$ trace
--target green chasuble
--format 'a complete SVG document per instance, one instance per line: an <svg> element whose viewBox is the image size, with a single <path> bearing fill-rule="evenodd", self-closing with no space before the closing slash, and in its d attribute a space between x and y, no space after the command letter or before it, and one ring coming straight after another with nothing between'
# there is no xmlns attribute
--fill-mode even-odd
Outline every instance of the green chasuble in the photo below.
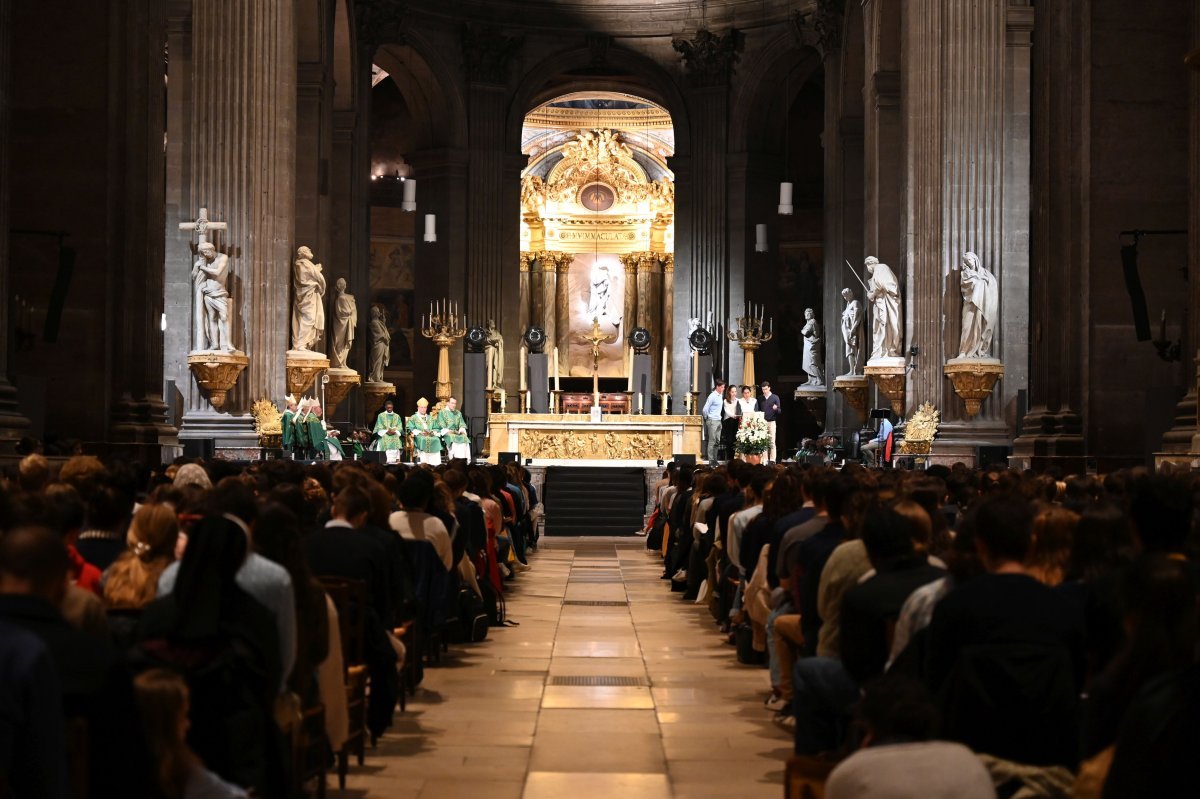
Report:
<svg viewBox="0 0 1200 799"><path fill-rule="evenodd" d="M444 408L436 415L435 428L439 431L446 430L445 440L447 445L469 443L469 438L465 433L466 425L461 411Z"/></svg>
<svg viewBox="0 0 1200 799"><path fill-rule="evenodd" d="M293 421L295 413L290 410L286 410L281 417L282 446L286 449L291 449L295 441L295 431Z"/></svg>
<svg viewBox="0 0 1200 799"><path fill-rule="evenodd" d="M324 428L320 419L316 415L308 414L307 421L301 423L306 430L305 437L308 447L319 452L323 452L326 436Z"/></svg>
<svg viewBox="0 0 1200 799"><path fill-rule="evenodd" d="M325 444L338 452L344 459L345 455L345 452L341 443L337 438L326 436L325 440Z"/></svg>
<svg viewBox="0 0 1200 799"><path fill-rule="evenodd" d="M437 429L433 415L416 413L407 418L407 429L413 433L414 450L418 452L433 453L440 453L442 448L441 441L437 433Z"/></svg>
<svg viewBox="0 0 1200 799"><path fill-rule="evenodd" d="M380 436L375 446L377 450L383 451L392 450L403 450L402 432L404 428L404 421L400 415L394 412L383 411L378 416L373 431ZM394 433L389 434L388 430L394 430Z"/></svg>

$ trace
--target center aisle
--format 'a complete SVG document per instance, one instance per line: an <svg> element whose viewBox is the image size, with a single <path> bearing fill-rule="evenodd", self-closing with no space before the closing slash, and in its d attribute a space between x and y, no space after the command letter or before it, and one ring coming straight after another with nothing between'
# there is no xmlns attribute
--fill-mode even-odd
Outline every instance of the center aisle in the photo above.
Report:
<svg viewBox="0 0 1200 799"><path fill-rule="evenodd" d="M508 615L521 626L490 630L487 643L452 646L441 667L427 669L423 685L375 750L368 750L366 768L352 770L345 795L396 799L594 799L660 799L777 797L782 790L784 764L791 750L790 735L774 727L762 701L770 685L765 668L738 665L732 648L724 644L705 607L682 602L660 578L662 562L644 550L644 538L543 538L529 570L517 580L508 597Z"/></svg>

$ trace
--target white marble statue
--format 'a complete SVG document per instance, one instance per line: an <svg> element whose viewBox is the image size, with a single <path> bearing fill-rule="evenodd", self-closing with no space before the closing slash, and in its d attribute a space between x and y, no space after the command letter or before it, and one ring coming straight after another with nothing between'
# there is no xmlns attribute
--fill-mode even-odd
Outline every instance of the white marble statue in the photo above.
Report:
<svg viewBox="0 0 1200 799"><path fill-rule="evenodd" d="M325 325L324 298L326 291L326 283L321 264L312 262L313 253L309 248L302 246L298 248L293 271L293 287L294 291L291 328L293 350L314 350Z"/></svg>
<svg viewBox="0 0 1200 799"><path fill-rule="evenodd" d="M809 377L804 385L815 386L824 386L824 373L821 331L820 325L812 308L806 308L804 313L806 322L801 332L803 340L802 368Z"/></svg>
<svg viewBox="0 0 1200 799"><path fill-rule="evenodd" d="M229 256L218 252L211 242L203 242L198 245L192 272L195 309L194 320L195 331L194 344L197 351L235 351L230 336L230 321L231 299L227 289L229 270Z"/></svg>
<svg viewBox="0 0 1200 799"><path fill-rule="evenodd" d="M848 364L847 374L856 375L861 373L861 342L860 333L862 314L862 306L853 291L847 287L842 290L841 295L846 303L841 318L841 331L844 342L845 354Z"/></svg>
<svg viewBox="0 0 1200 799"><path fill-rule="evenodd" d="M374 304L371 308L371 320L369 328L371 339L371 348L370 367L368 373L368 382L379 383L384 382L384 369L390 362L390 354L391 336L387 326L383 308Z"/></svg>
<svg viewBox="0 0 1200 799"><path fill-rule="evenodd" d="M357 323L357 306L354 296L346 292L347 284L345 278L339 278L335 285L336 295L333 305L333 314L330 355L331 365L335 368L348 368L348 357L354 340Z"/></svg>
<svg viewBox="0 0 1200 799"><path fill-rule="evenodd" d="M502 387L504 370L504 340L494 320L489 319L486 330L487 337L485 346L486 352L486 364L488 380L487 388L494 389Z"/></svg>
<svg viewBox="0 0 1200 799"><path fill-rule="evenodd" d="M867 283L867 301L871 303L872 315L872 346L870 359L902 357L903 338L900 313L901 301L899 282L894 272L885 264L880 263L877 258L872 256L865 259L868 278Z"/></svg>
<svg viewBox="0 0 1200 799"><path fill-rule="evenodd" d="M982 266L977 255L967 251L962 258L962 269L960 275L960 288L963 300L959 358L992 358L992 344L999 311L999 292L996 278L986 267Z"/></svg>

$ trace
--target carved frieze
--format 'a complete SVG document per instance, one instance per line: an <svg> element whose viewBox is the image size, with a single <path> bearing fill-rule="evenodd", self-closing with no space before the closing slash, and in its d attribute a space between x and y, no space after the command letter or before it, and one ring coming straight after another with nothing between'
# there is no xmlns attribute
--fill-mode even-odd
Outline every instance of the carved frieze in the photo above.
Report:
<svg viewBox="0 0 1200 799"><path fill-rule="evenodd" d="M671 431L609 431L582 432L577 429L567 430L543 430L523 429L518 431L518 449L524 457L563 460L646 460L669 459L672 455L673 435Z"/></svg>

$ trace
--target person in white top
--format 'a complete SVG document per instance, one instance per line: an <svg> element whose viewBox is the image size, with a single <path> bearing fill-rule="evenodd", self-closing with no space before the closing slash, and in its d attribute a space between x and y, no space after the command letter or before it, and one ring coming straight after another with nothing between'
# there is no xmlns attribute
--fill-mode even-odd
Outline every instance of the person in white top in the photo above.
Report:
<svg viewBox="0 0 1200 799"><path fill-rule="evenodd" d="M419 469L412 472L400 486L397 493L403 509L392 513L389 519L389 527L407 540L423 540L431 543L448 572L453 568L453 553L450 535L442 521L427 512L434 490L434 482L431 474L427 471Z"/></svg>
<svg viewBox="0 0 1200 799"><path fill-rule="evenodd" d="M745 385L742 389L742 395L737 402L740 411L739 415L744 419L748 418L749 413L759 412L759 405L757 400L753 395L753 386Z"/></svg>

